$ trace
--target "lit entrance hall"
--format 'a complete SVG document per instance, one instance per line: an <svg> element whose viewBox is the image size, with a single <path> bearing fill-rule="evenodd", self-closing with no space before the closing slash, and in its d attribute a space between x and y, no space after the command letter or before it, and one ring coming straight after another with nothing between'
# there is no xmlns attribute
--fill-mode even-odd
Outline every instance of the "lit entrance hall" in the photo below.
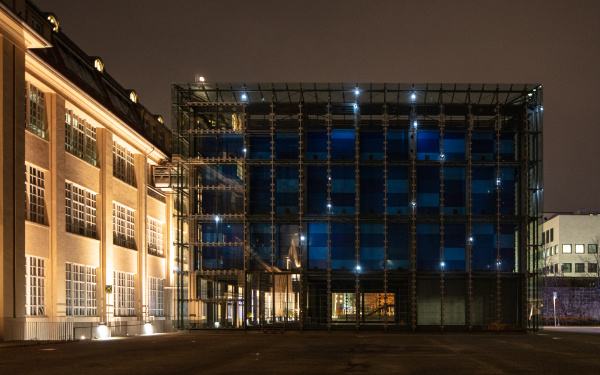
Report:
<svg viewBox="0 0 600 375"><path fill-rule="evenodd" d="M536 275L542 198L541 132L542 128L542 91L540 85L341 84L217 84L200 82L173 85L174 130L173 183L176 222L177 314L179 328L237 328L425 330L537 329L539 314L538 284Z"/></svg>

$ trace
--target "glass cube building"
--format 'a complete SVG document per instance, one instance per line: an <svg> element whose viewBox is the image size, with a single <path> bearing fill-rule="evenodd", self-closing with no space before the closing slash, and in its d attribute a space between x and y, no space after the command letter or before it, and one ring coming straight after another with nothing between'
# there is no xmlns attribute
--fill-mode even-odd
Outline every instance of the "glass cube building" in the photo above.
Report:
<svg viewBox="0 0 600 375"><path fill-rule="evenodd" d="M172 88L173 114L173 180L177 289L177 317L179 328L427 330L516 330L537 329L540 310L537 269L542 203L542 86L538 84L503 84L207 83L174 84Z"/></svg>

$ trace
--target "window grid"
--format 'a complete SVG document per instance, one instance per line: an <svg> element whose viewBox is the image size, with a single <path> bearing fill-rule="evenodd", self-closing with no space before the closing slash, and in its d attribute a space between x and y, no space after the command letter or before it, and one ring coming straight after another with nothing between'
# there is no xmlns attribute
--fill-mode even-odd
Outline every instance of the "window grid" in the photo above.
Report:
<svg viewBox="0 0 600 375"><path fill-rule="evenodd" d="M134 274L127 273L118 271L114 271L114 292L115 316L135 316L134 283Z"/></svg>
<svg viewBox="0 0 600 375"><path fill-rule="evenodd" d="M45 223L45 195L44 172L36 167L35 166L26 164L25 168L26 170L26 182L25 180L27 202L26 200L26 218L27 220L43 224Z"/></svg>
<svg viewBox="0 0 600 375"><path fill-rule="evenodd" d="M164 280L159 278L149 277L149 316L164 316Z"/></svg>
<svg viewBox="0 0 600 375"><path fill-rule="evenodd" d="M27 84L26 91L27 98L26 103L26 128L31 132L45 139L46 137L45 100L45 96L43 92L31 84Z"/></svg>
<svg viewBox="0 0 600 375"><path fill-rule="evenodd" d="M45 315L45 259L31 256L26 256L26 314L29 316L41 316Z"/></svg>
<svg viewBox="0 0 600 375"><path fill-rule="evenodd" d="M113 242L114 244L132 249L136 249L135 238L135 226L134 211L123 205L113 202Z"/></svg>
<svg viewBox="0 0 600 375"><path fill-rule="evenodd" d="M66 315L71 316L97 316L97 293L96 268L88 266L70 263L66 263Z"/></svg>
<svg viewBox="0 0 600 375"><path fill-rule="evenodd" d="M97 234L96 201L96 194L70 182L65 182L66 192L66 231L92 238L96 238Z"/></svg>
<svg viewBox="0 0 600 375"><path fill-rule="evenodd" d="M148 249L148 253L152 255L160 256L164 256L163 249L163 238L162 223L154 218L148 217L147 237Z"/></svg>
<svg viewBox="0 0 600 375"><path fill-rule="evenodd" d="M113 143L113 176L133 186L136 186L134 163L134 154L130 152L124 147L120 145L115 141Z"/></svg>
<svg viewBox="0 0 600 375"><path fill-rule="evenodd" d="M78 157L95 166L97 166L97 155L98 157L97 145L96 128L67 109L65 116L65 150Z"/></svg>

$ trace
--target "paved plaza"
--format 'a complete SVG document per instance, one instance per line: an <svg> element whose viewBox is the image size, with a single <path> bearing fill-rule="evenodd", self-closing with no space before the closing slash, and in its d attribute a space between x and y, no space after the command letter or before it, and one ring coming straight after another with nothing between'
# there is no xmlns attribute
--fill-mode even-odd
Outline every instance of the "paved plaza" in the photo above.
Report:
<svg viewBox="0 0 600 375"><path fill-rule="evenodd" d="M328 374L352 373L391 374L589 374L600 372L600 329L551 328L537 334L499 333L424 333L412 334L357 332L292 332L284 333L201 332L165 334L117 339L36 344L30 343L0 345L0 374L81 374L166 374L171 373L194 374Z"/></svg>

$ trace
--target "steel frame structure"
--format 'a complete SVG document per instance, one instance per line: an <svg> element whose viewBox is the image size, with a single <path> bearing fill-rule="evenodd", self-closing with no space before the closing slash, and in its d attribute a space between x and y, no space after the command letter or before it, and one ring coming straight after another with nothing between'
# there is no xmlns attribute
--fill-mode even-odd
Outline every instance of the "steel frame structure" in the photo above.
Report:
<svg viewBox="0 0 600 375"><path fill-rule="evenodd" d="M301 329L373 329L414 331L424 329L501 330L537 330L541 322L538 264L543 196L542 156L543 104L542 86L538 84L424 84L301 83L241 84L187 83L172 86L173 117L174 213L176 224L177 319L179 328ZM379 214L361 212L361 171L370 165L383 169L383 209ZM332 173L338 167L354 168L354 213L334 212L331 207L334 197ZM493 168L496 180L494 213L474 212L474 168ZM361 225L370 223L382 225L382 266L361 270ZM332 265L335 232L331 229L336 222L354 225L354 269ZM495 269L481 270L474 266L474 227L482 224L494 226ZM419 173L423 167L439 168L439 212L419 211ZM297 212L289 213L278 210L277 167L297 168ZM439 268L419 266L419 226L433 223L439 228ZM408 170L407 195L410 199L405 212L389 213L390 178L389 171L395 165ZM314 167L326 168L326 213L308 213L309 195L308 170ZM394 269L388 253L391 248L389 227L396 223L407 227L408 268ZM268 209L256 214L251 197L251 170L268 169ZM326 268L311 267L310 223L326 224ZM464 171L464 213L450 213L445 201L456 191L445 173L450 167ZM332 133L338 129L354 130L354 159L332 158ZM464 267L454 271L444 266L451 257L447 245L457 224L464 226ZM382 159L366 161L361 154L361 133L366 128L382 133ZM199 172L200 165L217 172L221 166L237 166L241 182L222 181L209 187ZM439 157L431 160L418 157L418 137L423 130L434 131L439 141ZM208 211L209 199L198 191L210 191L243 195L243 205L232 209L225 204ZM445 159L445 133L456 131L464 135L464 157L454 161ZM326 132L326 159L309 159L307 133L316 131ZM390 158L390 135L393 128L408 134L408 158ZM288 160L278 158L278 134L297 135L298 157ZM287 264L280 263L280 223L298 225L293 237ZM229 135L242 141L243 151L208 151L210 142ZM475 159L473 144L477 135L488 133L493 160ZM350 299L353 314L346 323L334 320L334 298ZM268 159L250 157L253 136L259 134L269 141ZM254 224L268 229L269 254L257 254ZM365 311L369 298L384 301L378 308L379 320L370 322ZM219 232L219 223L243 227L243 236L231 239L232 235ZM508 268L501 266L506 260L506 238L514 238L514 264ZM500 188L506 167L515 171L514 186ZM506 133L512 138L514 158L504 156ZM514 194L514 204L509 211L505 194ZM508 237L501 236L511 225L515 231ZM234 267L225 265L236 257L240 258ZM220 250L235 253L219 258ZM438 283L437 291L429 286Z"/></svg>

